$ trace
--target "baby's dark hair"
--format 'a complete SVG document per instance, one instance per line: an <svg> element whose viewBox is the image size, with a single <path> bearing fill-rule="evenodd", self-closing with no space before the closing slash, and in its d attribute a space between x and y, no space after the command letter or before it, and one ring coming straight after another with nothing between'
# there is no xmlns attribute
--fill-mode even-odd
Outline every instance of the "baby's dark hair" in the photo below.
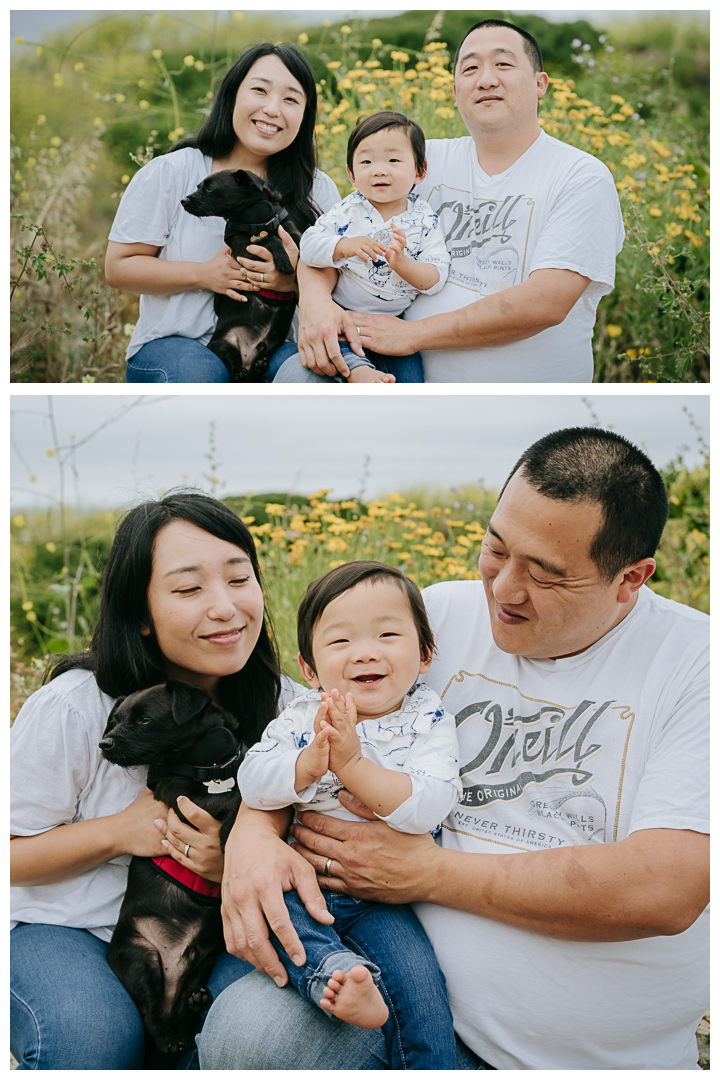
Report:
<svg viewBox="0 0 720 1080"><path fill-rule="evenodd" d="M416 584L408 578L398 569L376 561L362 560L344 564L330 571L310 584L298 610L298 641L299 651L303 659L314 671L315 665L312 646L315 629L323 613L331 602L363 581L373 583L385 579L394 582L407 598L418 635L421 657L426 662L432 659L434 648L434 640L421 594Z"/></svg>
<svg viewBox="0 0 720 1080"><path fill-rule="evenodd" d="M410 142L418 173L424 173L426 165L425 142L424 133L420 125L402 113L390 111L382 111L359 120L349 136L347 147L347 165L350 172L354 174L353 164L355 153L359 145L363 140L384 129L400 129L404 130Z"/></svg>

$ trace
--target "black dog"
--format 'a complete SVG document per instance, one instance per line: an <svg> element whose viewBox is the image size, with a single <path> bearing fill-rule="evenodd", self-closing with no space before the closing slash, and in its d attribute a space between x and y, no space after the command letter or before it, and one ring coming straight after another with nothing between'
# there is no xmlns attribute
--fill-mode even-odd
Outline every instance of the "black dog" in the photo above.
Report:
<svg viewBox="0 0 720 1080"><path fill-rule="evenodd" d="M146 1031L162 1054L178 1054L189 1048L200 1025L200 1013L213 1003L205 984L224 945L218 885L196 876L169 856L156 859L132 856L127 889L107 955L111 967L136 1004ZM241 801L235 777L244 751L236 736L239 725L235 718L218 707L204 690L179 682L168 682L117 700L109 716L100 747L106 759L120 766L150 765L147 782L156 799L171 807L185 821L176 803L182 793L222 822L220 841L223 849Z"/></svg>
<svg viewBox="0 0 720 1080"><path fill-rule="evenodd" d="M271 190L261 178L245 170L224 170L204 179L196 191L180 202L187 212L198 217L221 217L226 219L225 242L232 250L233 257L255 258L246 250L249 244L261 245L272 254L276 269L282 274L291 274L295 271L277 233L280 223L298 245L301 235L282 205L281 196ZM272 354L286 340L296 306L295 292L281 293L262 289L258 292L246 292L247 302L238 301L224 294L215 294L215 309L218 319L215 332L207 347L223 361L229 372L231 382L261 381L268 370Z"/></svg>

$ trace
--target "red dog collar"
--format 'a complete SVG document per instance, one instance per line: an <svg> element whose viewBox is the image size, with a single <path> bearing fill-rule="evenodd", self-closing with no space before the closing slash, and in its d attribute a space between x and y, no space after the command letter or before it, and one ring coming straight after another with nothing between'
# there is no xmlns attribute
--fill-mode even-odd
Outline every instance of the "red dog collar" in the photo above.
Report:
<svg viewBox="0 0 720 1080"><path fill-rule="evenodd" d="M170 856L161 856L151 859L159 873L173 880L175 884L193 893L199 898L210 901L219 900L221 893L221 884L208 880L183 866Z"/></svg>
<svg viewBox="0 0 720 1080"><path fill-rule="evenodd" d="M258 295L266 297L266 298L278 301L284 301L288 302L295 299L295 292L280 292L268 289L258 290Z"/></svg>

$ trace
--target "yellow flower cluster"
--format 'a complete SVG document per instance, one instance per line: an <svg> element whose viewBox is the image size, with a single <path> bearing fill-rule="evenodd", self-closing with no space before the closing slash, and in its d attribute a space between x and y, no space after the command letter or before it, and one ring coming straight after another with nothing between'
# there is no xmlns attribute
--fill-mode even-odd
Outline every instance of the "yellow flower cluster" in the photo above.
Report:
<svg viewBox="0 0 720 1080"><path fill-rule="evenodd" d="M264 510L270 520L258 525L253 517L243 518L253 536L264 573L275 575L284 568L300 566L308 570L313 577L348 561L371 558L400 567L421 586L449 578L479 579L477 567L479 548L485 531L480 521L461 518L449 507L434 507L428 511L397 493L388 494L385 498L371 501L364 508L356 500L326 501L327 490L309 496L304 506L267 503Z"/></svg>

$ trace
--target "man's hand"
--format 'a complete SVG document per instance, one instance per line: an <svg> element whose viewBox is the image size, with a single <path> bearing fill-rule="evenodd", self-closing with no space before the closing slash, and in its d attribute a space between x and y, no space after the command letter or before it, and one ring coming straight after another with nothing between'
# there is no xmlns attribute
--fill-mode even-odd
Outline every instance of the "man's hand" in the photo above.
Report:
<svg viewBox="0 0 720 1080"><path fill-rule="evenodd" d="M288 811L254 811L242 805L226 845L225 866L222 888L222 916L225 941L228 952L248 961L271 977L282 987L287 981L286 972L269 940L268 925L272 928L288 953L297 963L304 963L305 951L289 917L283 898L283 892L296 889L310 915L319 922L330 924L334 921L327 909L313 869L281 838L290 815Z"/></svg>
<svg viewBox="0 0 720 1080"><path fill-rule="evenodd" d="M361 258L365 263L376 261L375 256L385 256L386 249L384 245L368 237L362 236L358 237L345 237L338 242L333 253L333 261L355 257Z"/></svg>
<svg viewBox="0 0 720 1080"><path fill-rule="evenodd" d="M332 377L337 374L347 377L349 370L340 350L338 339L342 335L357 355L364 356L356 323L351 313L346 312L332 301L331 294L337 279L337 272L331 268L319 269L308 266L301 261L298 266L298 277L300 288L300 322L298 338L299 355L303 366L320 374Z"/></svg>
<svg viewBox="0 0 720 1080"><path fill-rule="evenodd" d="M387 356L407 356L417 351L420 347L420 339L417 333L417 328L422 323L406 321L395 316L383 314L377 315L347 312L352 324L359 331L361 346Z"/></svg>
<svg viewBox="0 0 720 1080"><path fill-rule="evenodd" d="M321 880L330 890L385 903L407 903L421 898L434 874L440 871L435 869L442 852L429 834L415 835L400 833L381 821L351 822L310 812L300 815L302 824L294 825L291 831L297 842L295 849L319 874L323 874L328 858L332 859L330 876ZM342 803L353 812L365 816L370 812L348 792L342 790L338 795Z"/></svg>

